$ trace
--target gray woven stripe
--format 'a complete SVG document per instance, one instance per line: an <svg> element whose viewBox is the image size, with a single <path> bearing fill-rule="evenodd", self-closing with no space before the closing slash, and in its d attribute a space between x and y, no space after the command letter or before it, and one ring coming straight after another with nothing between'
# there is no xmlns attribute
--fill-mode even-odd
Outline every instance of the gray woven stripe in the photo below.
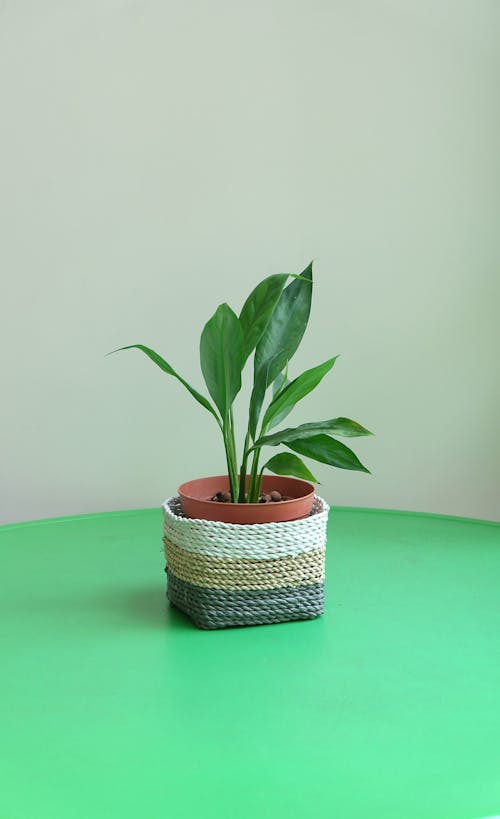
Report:
<svg viewBox="0 0 500 819"><path fill-rule="evenodd" d="M203 588L177 578L171 571L167 571L168 580L167 596L171 603L189 615L198 627L206 629L213 629L231 626L253 625L315 618L324 612L324 583L318 583L305 586L275 589L253 590L239 590L239 591Z"/></svg>

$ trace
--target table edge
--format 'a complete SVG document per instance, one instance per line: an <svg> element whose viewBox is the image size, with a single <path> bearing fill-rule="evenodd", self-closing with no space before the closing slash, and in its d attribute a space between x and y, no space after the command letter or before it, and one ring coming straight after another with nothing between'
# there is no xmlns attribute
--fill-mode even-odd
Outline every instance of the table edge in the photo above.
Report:
<svg viewBox="0 0 500 819"><path fill-rule="evenodd" d="M429 518L500 527L500 521L491 520L478 518L412 510L371 507L337 506L332 505L330 511L330 519L336 512L351 511L364 514L393 515ZM113 510L104 512L89 513L37 519L28 521L22 521L0 525L0 533L9 530L37 526L50 525L87 519L95 519L104 517L125 516L132 516L157 511L161 515L161 505L157 507L149 507L134 509Z"/></svg>

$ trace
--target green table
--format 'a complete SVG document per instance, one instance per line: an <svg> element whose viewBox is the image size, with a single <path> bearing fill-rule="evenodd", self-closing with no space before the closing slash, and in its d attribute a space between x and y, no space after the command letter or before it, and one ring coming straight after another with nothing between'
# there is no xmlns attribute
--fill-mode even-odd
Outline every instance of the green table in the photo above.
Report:
<svg viewBox="0 0 500 819"><path fill-rule="evenodd" d="M326 614L319 620L212 632L199 631L165 602L160 510L150 510L93 515L1 527L1 707L0 819L164 819L310 819L475 819L500 813L500 524L439 516L343 508L331 514L328 546Z"/></svg>

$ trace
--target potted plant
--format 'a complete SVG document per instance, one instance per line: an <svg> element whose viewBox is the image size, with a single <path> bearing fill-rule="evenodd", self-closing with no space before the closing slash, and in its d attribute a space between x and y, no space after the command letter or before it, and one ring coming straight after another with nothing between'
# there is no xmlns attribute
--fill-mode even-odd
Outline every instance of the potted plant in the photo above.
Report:
<svg viewBox="0 0 500 819"><path fill-rule="evenodd" d="M204 327L200 341L200 365L211 401L188 383L161 355L143 344L133 344L113 350L140 349L163 371L179 380L197 402L213 416L223 440L227 474L193 480L179 486L179 495L165 502L165 537L170 600L191 615L198 625L209 627L317 616L322 610L322 599L310 608L304 607L305 587L321 583L324 576L324 546L327 504L315 496L314 484L318 482L300 456L343 469L369 472L352 450L338 439L372 434L358 423L343 416L284 428L282 422L300 401L318 385L335 364L337 355L291 379L288 366L302 339L310 316L313 280L311 262L300 275L275 274L261 281L246 299L239 316L226 303L220 305ZM248 423L241 455L238 461L233 406L241 387L243 368L253 354L253 386L248 411ZM259 561L257 578L255 572L242 581L246 561ZM308 548L307 528L318 538L323 541L320 549ZM273 579L279 560L289 560L288 571ZM279 589L287 589L288 603L280 607L275 598ZM311 555L320 559L315 571L308 573ZM252 597L253 615L240 614ZM287 449L267 458L267 451L281 445ZM304 549L297 549L296 538L304 542ZM242 593L244 597L235 603L235 592ZM256 545L266 540L268 551ZM233 561L220 566L213 561ZM288 537L288 546L278 547Z"/></svg>

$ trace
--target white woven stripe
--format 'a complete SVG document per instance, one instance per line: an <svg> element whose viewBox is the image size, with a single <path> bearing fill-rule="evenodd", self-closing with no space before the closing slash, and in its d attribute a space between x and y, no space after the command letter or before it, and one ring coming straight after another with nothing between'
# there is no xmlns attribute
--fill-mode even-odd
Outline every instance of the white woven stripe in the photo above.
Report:
<svg viewBox="0 0 500 819"><path fill-rule="evenodd" d="M183 517L179 497L173 497L166 500L162 506L164 517L164 532L168 540L187 551L196 552L216 557L266 559L298 555L306 552L324 548L329 506L320 496L315 496L313 509L315 513L307 518L294 521L251 525L245 524L232 524L187 518Z"/></svg>

